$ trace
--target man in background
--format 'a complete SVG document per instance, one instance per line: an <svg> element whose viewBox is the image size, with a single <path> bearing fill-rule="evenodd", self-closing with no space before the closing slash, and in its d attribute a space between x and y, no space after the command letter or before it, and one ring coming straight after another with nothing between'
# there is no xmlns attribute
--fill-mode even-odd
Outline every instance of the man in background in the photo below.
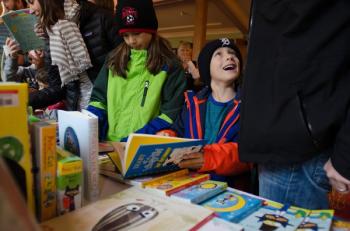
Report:
<svg viewBox="0 0 350 231"><path fill-rule="evenodd" d="M246 69L243 86L239 148L240 160L259 163L259 194L269 199L311 209L324 209L329 208L327 194L331 186L340 192L348 192L350 188L350 48L350 28L348 24L350 20L350 1L346 0L324 1L325 0L303 1L288 0L284 1L266 0L254 0Z"/></svg>

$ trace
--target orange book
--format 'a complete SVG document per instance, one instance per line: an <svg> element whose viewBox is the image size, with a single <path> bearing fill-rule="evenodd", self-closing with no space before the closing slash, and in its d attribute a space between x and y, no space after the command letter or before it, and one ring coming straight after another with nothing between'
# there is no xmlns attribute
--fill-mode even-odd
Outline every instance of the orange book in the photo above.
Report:
<svg viewBox="0 0 350 231"><path fill-rule="evenodd" d="M145 183L144 186L147 191L153 191L157 193L159 193L163 195L169 196L172 194L194 185L198 184L202 182L210 179L210 175L208 174L202 174L194 172L190 172L186 169L183 170L176 173L179 173L175 175L174 174L169 176L170 177L165 177L148 182Z"/></svg>

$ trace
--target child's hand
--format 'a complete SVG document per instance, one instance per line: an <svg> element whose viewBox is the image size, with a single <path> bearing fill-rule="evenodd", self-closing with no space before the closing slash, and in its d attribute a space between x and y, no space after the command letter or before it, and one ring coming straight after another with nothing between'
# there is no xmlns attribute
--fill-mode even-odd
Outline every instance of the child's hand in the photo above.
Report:
<svg viewBox="0 0 350 231"><path fill-rule="evenodd" d="M114 151L116 151L119 155L120 159L122 160L124 159L125 151L125 147L126 143L124 142L108 142L114 147Z"/></svg>
<svg viewBox="0 0 350 231"><path fill-rule="evenodd" d="M191 60L187 62L188 70L188 71L192 76L193 80L194 78L195 80L200 78L199 70L195 67L194 63Z"/></svg>
<svg viewBox="0 0 350 231"><path fill-rule="evenodd" d="M169 137L170 136L167 132L163 131L159 131L161 132L157 132L156 135L163 136L168 136Z"/></svg>
<svg viewBox="0 0 350 231"><path fill-rule="evenodd" d="M16 59L18 56L18 52L19 54L20 49L19 45L15 42L16 41L10 38L7 38L5 42L5 44L8 48L9 50L9 54L12 59Z"/></svg>
<svg viewBox="0 0 350 231"><path fill-rule="evenodd" d="M194 153L188 154L182 158L184 159L177 165L181 168L185 168L194 169L198 170L198 169L202 168L202 167L204 163L204 158L203 153L199 152L200 153Z"/></svg>

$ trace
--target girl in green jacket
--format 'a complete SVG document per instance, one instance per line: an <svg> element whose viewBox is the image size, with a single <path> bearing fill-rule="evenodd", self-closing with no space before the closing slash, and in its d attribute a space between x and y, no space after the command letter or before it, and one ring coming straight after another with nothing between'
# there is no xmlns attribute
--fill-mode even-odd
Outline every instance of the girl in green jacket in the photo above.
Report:
<svg viewBox="0 0 350 231"><path fill-rule="evenodd" d="M132 132L152 134L164 128L169 127L181 110L184 99L183 93L186 88L186 81L181 63L172 51L168 41L157 35L158 23L152 1L148 0L119 0L116 11L118 30L124 41L118 47L111 52L104 66L101 70L95 82L88 109L99 117L100 140L123 141Z"/></svg>

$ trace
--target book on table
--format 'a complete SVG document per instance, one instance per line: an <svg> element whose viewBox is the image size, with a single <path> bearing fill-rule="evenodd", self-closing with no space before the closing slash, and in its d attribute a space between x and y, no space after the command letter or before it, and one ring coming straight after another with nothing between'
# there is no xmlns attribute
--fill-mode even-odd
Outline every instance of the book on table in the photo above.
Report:
<svg viewBox="0 0 350 231"><path fill-rule="evenodd" d="M169 198L158 196L136 187L132 187L109 197L88 205L80 209L56 218L52 219L41 224L41 227L45 230L57 231L64 229L65 231L86 230L96 231L101 230L141 230L139 231L150 230L154 231L161 230L173 231L184 230L189 230L203 220L212 215L213 212L203 207L187 203L183 203L174 201Z"/></svg>
<svg viewBox="0 0 350 231"><path fill-rule="evenodd" d="M170 196L170 195L185 189L189 187L200 183L204 181L209 180L210 176L209 174L203 174L195 172L191 172L187 169L183 169L176 172L148 181L144 183L145 190L151 191L163 195Z"/></svg>
<svg viewBox="0 0 350 231"><path fill-rule="evenodd" d="M247 194L235 189L228 187L226 191L205 201L201 203L201 205L212 210L216 213L218 217L231 222L237 223L255 211L259 209L262 205L262 200L252 195Z"/></svg>
<svg viewBox="0 0 350 231"><path fill-rule="evenodd" d="M66 111L58 110L58 123L60 146L64 149L81 158L83 162L83 174L84 178L83 185L83 192L84 198L83 203L97 200L99 197L99 175L98 130L98 118L93 114L83 109L82 112L76 111Z"/></svg>
<svg viewBox="0 0 350 231"><path fill-rule="evenodd" d="M28 206L35 212L34 190L33 185L32 159L30 151L30 142L27 107L28 99L28 85L25 83L14 83L7 82L3 83L0 83L0 157L2 157L9 168L27 202Z"/></svg>
<svg viewBox="0 0 350 231"><path fill-rule="evenodd" d="M44 46L44 41L37 36L34 31L35 24L37 23L37 18L35 15L31 14L30 9L19 9L21 10L11 11L3 15L2 18L5 24L9 31L12 36L20 46L21 50L24 52L37 49L42 49Z"/></svg>
<svg viewBox="0 0 350 231"><path fill-rule="evenodd" d="M266 200L260 208L241 221L240 220L240 224L248 231L259 230L263 230L267 229L269 230L288 231L292 231L297 229L307 215L309 211L305 209L278 203L270 200Z"/></svg>
<svg viewBox="0 0 350 231"><path fill-rule="evenodd" d="M179 200L197 204L202 202L226 190L227 186L227 183L218 181L208 180L192 186L190 187L175 193L170 196L173 198Z"/></svg>
<svg viewBox="0 0 350 231"><path fill-rule="evenodd" d="M109 143L110 148L108 154L111 159L120 171L124 178L130 178L164 172L179 170L178 164L189 154L201 151L206 142L205 140L191 139L143 134L138 134L130 134L124 148L123 144L114 142ZM108 148L104 146L102 152L108 150ZM101 153L101 143L99 147Z"/></svg>

